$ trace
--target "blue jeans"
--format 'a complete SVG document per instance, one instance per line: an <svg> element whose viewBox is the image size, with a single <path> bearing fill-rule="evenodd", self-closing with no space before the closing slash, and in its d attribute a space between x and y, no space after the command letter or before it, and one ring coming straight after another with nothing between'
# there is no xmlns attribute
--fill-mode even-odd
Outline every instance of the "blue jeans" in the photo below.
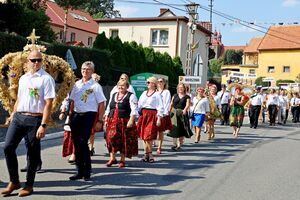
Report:
<svg viewBox="0 0 300 200"><path fill-rule="evenodd" d="M26 178L27 176L26 186L33 186L37 167L40 162L40 155L41 149L40 140L36 138L36 134L42 120L42 117L36 117L23 115L19 113L15 113L14 117L7 131L4 148L4 152L10 179L11 182L15 183L19 183L18 164L16 150L23 137L25 139L25 143L27 150L27 173Z"/></svg>

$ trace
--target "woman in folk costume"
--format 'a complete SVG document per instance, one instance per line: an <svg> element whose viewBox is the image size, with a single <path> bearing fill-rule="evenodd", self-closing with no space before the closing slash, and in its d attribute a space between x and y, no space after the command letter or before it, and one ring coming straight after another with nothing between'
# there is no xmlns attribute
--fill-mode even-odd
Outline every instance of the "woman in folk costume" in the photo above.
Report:
<svg viewBox="0 0 300 200"><path fill-rule="evenodd" d="M167 88L167 84L165 79L163 78L159 78L158 81L158 92L161 94L162 98L164 111L163 112L163 116L161 119L161 126L158 127L158 132L159 130L158 136L159 144L158 142L157 154L161 154L162 145L164 138L164 132L166 131L170 131L172 128L172 124L170 116L170 115L171 95L169 90Z"/></svg>
<svg viewBox="0 0 300 200"><path fill-rule="evenodd" d="M167 135L173 138L173 142L174 146L172 146L172 150L179 150L184 141L184 137L189 138L193 135L193 134L190 128L188 113L190 106L190 96L186 94L186 88L184 84L183 83L179 83L177 87L177 94L176 94L172 97L171 104L171 119L173 127L171 131Z"/></svg>
<svg viewBox="0 0 300 200"><path fill-rule="evenodd" d="M210 113L207 117L206 123L208 128L207 127L208 136L208 140L210 140L214 138L215 137L214 124L216 119L221 117L221 113L219 110L220 107L221 109L221 103L220 98L217 94L217 88L215 84L209 86L209 90L207 96L209 103L210 109Z"/></svg>
<svg viewBox="0 0 300 200"><path fill-rule="evenodd" d="M132 93L127 91L129 86L128 82L124 80L120 80L117 84L118 88L118 92L114 93L111 98L105 112L105 122L104 126L106 127L106 142L108 150L110 154L110 160L106 163L107 167L111 167L114 164L118 164L115 155L119 150L121 157L119 164L119 168L125 167L125 157L130 158L138 154L138 137L135 122L135 117L137 114L137 100L136 95Z"/></svg>
<svg viewBox="0 0 300 200"><path fill-rule="evenodd" d="M154 161L152 152L152 148L153 140L157 139L158 128L161 124L161 119L163 116L163 111L164 113L162 98L160 93L156 90L158 81L155 77L151 77L147 79L148 90L144 91L140 97L138 103L138 109L141 114L139 118L137 127L139 136L143 140L144 148L144 155L141 161L153 163Z"/></svg>
<svg viewBox="0 0 300 200"><path fill-rule="evenodd" d="M202 87L198 87L197 90L197 96L193 98L193 108L191 124L195 129L195 143L197 143L200 141L201 133L201 129L203 124L205 120L205 116L208 115L209 115L210 109L208 100L205 95L205 89Z"/></svg>
<svg viewBox="0 0 300 200"><path fill-rule="evenodd" d="M230 117L230 126L234 127L233 128L233 135L234 137L238 137L240 130L243 124L244 114L245 111L244 108L245 105L249 99L249 97L248 96L243 94L241 86L236 86L235 89L235 94L231 97L230 104L231 108Z"/></svg>

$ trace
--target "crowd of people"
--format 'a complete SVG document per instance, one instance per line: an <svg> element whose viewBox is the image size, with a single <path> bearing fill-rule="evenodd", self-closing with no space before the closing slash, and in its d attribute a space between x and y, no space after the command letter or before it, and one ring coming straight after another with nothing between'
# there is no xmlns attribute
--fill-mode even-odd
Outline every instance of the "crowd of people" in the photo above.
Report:
<svg viewBox="0 0 300 200"><path fill-rule="evenodd" d="M285 124L290 110L291 110L294 124L299 122L300 104L299 93L294 93L292 99L288 98L285 90L276 91L272 89L269 94L265 94L262 89L257 87L251 96L244 94L241 86L236 86L233 92L227 90L226 85L223 85L221 91L217 92L217 86L209 83L206 87L197 87L196 95L192 98L185 84L179 83L177 87L177 92L172 96L168 89L167 82L164 78L151 77L146 80L147 88L138 99L126 74L122 74L117 84L110 93L108 102L104 95L103 90L98 82L100 77L94 76L94 62L88 61L82 64L81 70L82 78L77 80L73 88L61 107L61 112L59 119L66 119L63 150L63 156L71 155L69 162L76 164L76 173L68 179L73 180L83 179L90 180L92 170L91 157L94 153L94 145L95 132L104 130L107 149L109 156L106 166L110 167L117 164L120 169L126 167L126 158L131 158L138 155L138 137L142 140L144 152L141 161L148 163L155 162L154 152L161 155L164 150L163 142L165 135L173 138L172 150L179 151L187 138L191 138L195 133L194 142L199 143L201 139L201 131L207 132L209 141L215 137L214 123L219 117L222 125L229 125L233 127L233 136L238 138L244 119L245 107L249 107L250 127L256 129L258 125L258 120L261 115L265 119L264 110L268 111L270 125L274 126L277 120L279 124ZM36 171L41 167L41 150L40 141L45 135L47 124L49 119L52 102L55 97L55 84L52 78L42 67L42 55L37 51L33 51L29 54L27 63L30 70L21 77L17 101L14 107L13 117L6 136L4 150L10 181L6 188L0 192L5 197L21 187L19 179L16 149L21 140L25 138L27 150L27 180L24 188L19 192L18 196L27 196L32 194ZM153 150L156 139L159 147ZM120 158L116 159L119 152Z"/></svg>

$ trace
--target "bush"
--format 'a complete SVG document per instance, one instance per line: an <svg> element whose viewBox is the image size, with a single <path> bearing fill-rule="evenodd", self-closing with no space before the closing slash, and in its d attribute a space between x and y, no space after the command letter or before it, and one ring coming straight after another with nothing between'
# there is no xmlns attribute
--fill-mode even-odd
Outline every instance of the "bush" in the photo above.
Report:
<svg viewBox="0 0 300 200"><path fill-rule="evenodd" d="M286 79L287 80L285 80L280 79L276 81L276 86L279 86L280 83L295 83L295 81Z"/></svg>
<svg viewBox="0 0 300 200"><path fill-rule="evenodd" d="M10 52L13 52L22 51L24 46L26 45L27 41L26 39L20 36L16 36L7 34L2 32L0 32L0 58L1 58L6 54Z"/></svg>

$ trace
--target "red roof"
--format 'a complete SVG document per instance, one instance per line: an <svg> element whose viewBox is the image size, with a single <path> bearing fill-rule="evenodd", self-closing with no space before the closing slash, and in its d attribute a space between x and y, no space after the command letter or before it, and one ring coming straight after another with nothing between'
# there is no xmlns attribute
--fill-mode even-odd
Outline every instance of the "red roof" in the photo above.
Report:
<svg viewBox="0 0 300 200"><path fill-rule="evenodd" d="M247 53L258 53L258 47L260 44L262 40L262 38L253 38L249 41L251 42L245 47L244 52Z"/></svg>
<svg viewBox="0 0 300 200"><path fill-rule="evenodd" d="M258 48L258 50L274 50L295 49L300 49L300 26L298 25L292 25L288 26L274 26L270 27L267 33L262 40Z"/></svg>
<svg viewBox="0 0 300 200"><path fill-rule="evenodd" d="M80 10L75 10L69 9L68 12L68 19L67 23L69 27L75 28L84 31L96 34L98 34L98 25L89 14ZM51 1L47 1L46 4L47 5L46 12L47 15L50 19L50 24L62 27L64 26L64 19L65 13L63 9L64 8L59 7L56 3Z"/></svg>

